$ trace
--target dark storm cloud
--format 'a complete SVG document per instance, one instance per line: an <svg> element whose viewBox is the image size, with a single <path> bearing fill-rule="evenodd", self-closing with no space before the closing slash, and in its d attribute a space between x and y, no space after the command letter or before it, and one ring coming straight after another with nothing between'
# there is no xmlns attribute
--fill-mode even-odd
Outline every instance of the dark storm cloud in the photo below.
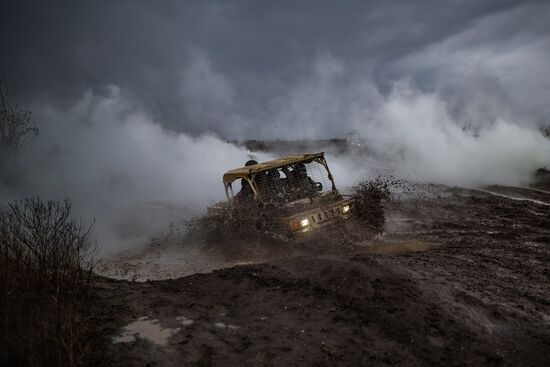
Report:
<svg viewBox="0 0 550 367"><path fill-rule="evenodd" d="M227 135L240 134L224 126L223 116L234 116L231 123L246 130L241 135L255 136L267 124L273 107L280 98L307 80L318 58L327 55L341 63L344 70L338 77L339 87L360 78L368 79L384 91L392 82L407 77L426 89L447 85L447 81L460 76L453 52L479 48L513 50L549 35L550 18L546 2L488 1L337 1L237 1L233 2L129 1L72 1L44 2L14 1L5 5L0 16L0 42L3 55L0 68L8 70L20 98L70 104L79 99L86 90L100 91L107 85L116 85L135 97L160 120L173 129L195 133L208 129ZM538 108L545 101L538 101L532 108ZM453 49L444 49L448 41Z"/></svg>

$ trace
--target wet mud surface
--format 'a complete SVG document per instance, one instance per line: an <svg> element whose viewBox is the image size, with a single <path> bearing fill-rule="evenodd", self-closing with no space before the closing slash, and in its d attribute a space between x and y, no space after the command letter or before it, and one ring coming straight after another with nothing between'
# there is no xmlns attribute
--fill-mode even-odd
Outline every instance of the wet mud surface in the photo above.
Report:
<svg viewBox="0 0 550 367"><path fill-rule="evenodd" d="M550 206L550 200L544 193L526 189L491 186L480 190L431 186L427 194L413 195L386 205L385 234L362 240L352 234L354 227L336 229L330 236L304 246L253 241L227 244L201 242L192 246L176 237L148 248L149 257L135 253L122 262L136 266L120 276L142 280L191 274L197 270L205 272L174 279L139 282L105 279L98 286L98 296L116 306L117 319L109 347L109 357L114 365L164 365L217 366L240 365L276 366L391 365L424 366L446 365L495 366L550 366ZM147 273L147 261L156 266L155 271ZM199 264L194 268L184 262Z"/></svg>

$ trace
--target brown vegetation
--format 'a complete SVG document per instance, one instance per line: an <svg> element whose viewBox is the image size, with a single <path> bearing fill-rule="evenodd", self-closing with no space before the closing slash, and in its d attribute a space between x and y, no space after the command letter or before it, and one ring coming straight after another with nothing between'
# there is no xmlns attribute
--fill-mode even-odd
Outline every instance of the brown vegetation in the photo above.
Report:
<svg viewBox="0 0 550 367"><path fill-rule="evenodd" d="M0 365L82 365L91 355L90 337L92 328L87 302L91 300L93 263L90 250L89 229L83 229L80 223L70 217L71 207L70 202L44 201L37 199L29 199L12 203L0 213Z"/></svg>

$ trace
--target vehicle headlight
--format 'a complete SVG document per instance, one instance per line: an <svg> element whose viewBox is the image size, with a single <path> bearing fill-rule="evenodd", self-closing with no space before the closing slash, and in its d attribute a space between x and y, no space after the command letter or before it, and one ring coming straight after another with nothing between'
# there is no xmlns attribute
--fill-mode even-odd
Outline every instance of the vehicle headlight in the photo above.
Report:
<svg viewBox="0 0 550 367"><path fill-rule="evenodd" d="M304 219L300 221L300 225L301 227L305 227L309 225L309 219L305 218L307 219Z"/></svg>
<svg viewBox="0 0 550 367"><path fill-rule="evenodd" d="M348 205L344 205L342 208L342 213L344 213L344 214L349 212L350 210L350 206Z"/></svg>

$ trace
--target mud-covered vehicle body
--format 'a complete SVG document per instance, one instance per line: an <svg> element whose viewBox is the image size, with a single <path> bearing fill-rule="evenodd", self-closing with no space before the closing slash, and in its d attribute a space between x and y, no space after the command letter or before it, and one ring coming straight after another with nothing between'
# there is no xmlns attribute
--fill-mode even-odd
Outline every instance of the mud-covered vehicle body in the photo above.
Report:
<svg viewBox="0 0 550 367"><path fill-rule="evenodd" d="M316 232L317 229L349 218L353 209L353 200L340 194L337 189L323 152L319 153L288 156L231 170L223 174L223 182L228 201L219 203L208 208L209 215L219 216L225 220L231 220L262 228L270 232L288 235L293 238L302 237L306 233Z"/></svg>

